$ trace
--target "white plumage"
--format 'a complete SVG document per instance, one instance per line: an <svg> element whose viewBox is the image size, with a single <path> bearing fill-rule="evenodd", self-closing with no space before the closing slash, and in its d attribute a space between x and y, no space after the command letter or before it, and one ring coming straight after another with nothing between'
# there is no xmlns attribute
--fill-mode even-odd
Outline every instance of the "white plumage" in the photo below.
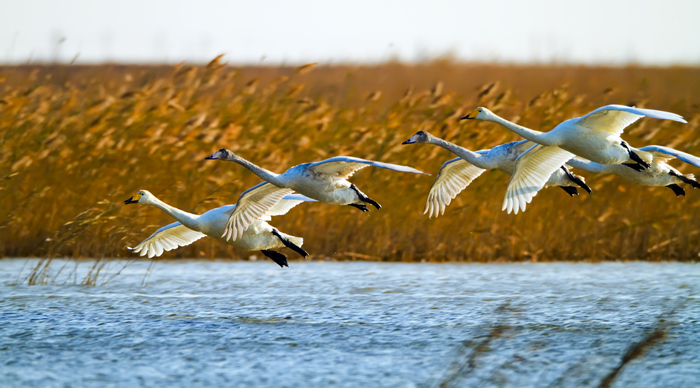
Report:
<svg viewBox="0 0 700 388"><path fill-rule="evenodd" d="M683 174L678 170L667 164L668 161L677 158L696 167L700 167L700 158L668 147L658 146L648 146L638 149L652 154L652 160L650 168L639 171L622 164L612 164L608 165L593 162L577 158L572 159L566 163L575 168L592 173L605 174L613 174L634 183L646 186L665 186L670 188L678 195L684 195L685 191L677 184L684 183L689 184L695 188L700 188L700 184L696 180L694 174Z"/></svg>
<svg viewBox="0 0 700 388"><path fill-rule="evenodd" d="M486 170L497 169L510 175L514 171L517 158L536 144L526 140L503 144L488 150L482 150L474 152L436 137L425 131L419 131L401 144L408 144L423 143L437 145L461 157L444 163L439 172L437 177L430 190L424 213L428 214L430 218L444 214L445 209L457 195ZM572 196L578 194L575 186L580 186L590 193L590 189L585 183L583 177L575 176L561 163L560 168L556 170L545 180L546 186L559 186Z"/></svg>
<svg viewBox="0 0 700 388"><path fill-rule="evenodd" d="M597 109L584 116L564 121L548 132L539 132L518 125L499 117L485 108L478 108L462 119L479 119L497 123L541 146L533 147L521 156L508 187L503 206L504 210L512 211L525 210L526 205L543 185L550 174L558 168L557 163L574 155L602 164L634 163L646 168L652 163L652 156L649 152L632 148L620 138L624 128L644 116L661 119L666 119L686 123L681 116L669 112L616 105L609 105Z"/></svg>
<svg viewBox="0 0 700 388"><path fill-rule="evenodd" d="M133 248L134 252L150 258L161 256L164 252L188 245L206 236L211 237L228 244L247 251L260 250L269 257L273 255L273 260L282 266L280 259L285 256L274 251L270 254L269 250L286 246L295 249L287 243L290 242L298 248L297 252L305 256L304 251L300 248L303 244L303 239L280 232L267 223L274 216L286 214L293 207L305 201L314 201L302 195L288 195L252 221L236 241L228 241L222 237L223 232L230 215L236 209L238 205L228 205L210 210L200 215L191 214L171 206L161 201L148 191L141 189L138 193L124 202L128 204L135 203L157 207L179 221L160 228L153 234ZM286 264L286 259L282 261Z"/></svg>
<svg viewBox="0 0 700 388"><path fill-rule="evenodd" d="M410 167L344 156L331 158L323 161L298 165L290 168L282 174L277 174L262 168L238 156L226 149L221 149L205 159L214 159L235 162L245 167L265 181L242 194L238 199L239 206L230 216L223 234L224 239L237 239L254 219L267 211L286 195L295 191L321 202L358 207L364 211L368 211L365 204L369 203L379 209L380 205L368 197L346 179L352 176L356 171L369 166L378 167L395 171L425 174L420 171Z"/></svg>

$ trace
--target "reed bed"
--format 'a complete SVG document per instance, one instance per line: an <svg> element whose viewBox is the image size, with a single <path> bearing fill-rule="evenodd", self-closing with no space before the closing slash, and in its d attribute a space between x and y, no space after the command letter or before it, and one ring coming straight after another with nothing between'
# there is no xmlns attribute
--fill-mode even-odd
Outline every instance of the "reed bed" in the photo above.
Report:
<svg viewBox="0 0 700 388"><path fill-rule="evenodd" d="M0 67L0 256L82 257L105 258L134 256L127 250L172 220L155 208L122 205L124 199L145 188L169 204L197 213L236 201L241 192L259 182L259 178L237 164L203 160L223 146L266 168L280 172L293 165L342 154L413 166L434 175L427 177L368 168L357 173L351 180L385 208L366 214L352 208L313 203L302 205L271 222L282 231L305 238L304 248L316 259L355 259L388 261L699 260L700 193L686 186L687 196L678 198L668 188L635 186L615 177L582 173L595 193L571 198L557 187L541 191L523 214L509 215L500 210L508 177L500 172L486 172L452 202L444 216L431 220L422 214L427 193L441 164L454 155L430 145L401 146L401 142L421 129L471 149L489 148L519 137L492 123L457 120L477 106L486 106L503 117L534 129L548 130L561 121L610 103L632 104L679 113L690 122L686 125L650 119L641 120L626 131L626 138L633 147L661 143L700 156L700 68L643 68L525 67L457 64L445 61L413 66L392 63L371 67L226 67L218 58L205 66L32 66ZM208 238L167 254L163 257L246 258L252 255ZM686 173L700 171L676 161L674 165Z"/></svg>

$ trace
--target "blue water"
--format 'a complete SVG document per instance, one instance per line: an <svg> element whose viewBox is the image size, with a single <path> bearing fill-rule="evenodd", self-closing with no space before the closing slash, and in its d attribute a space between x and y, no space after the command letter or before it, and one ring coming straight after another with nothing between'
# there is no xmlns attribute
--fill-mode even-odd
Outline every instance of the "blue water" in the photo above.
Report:
<svg viewBox="0 0 700 388"><path fill-rule="evenodd" d="M447 386L514 387L596 387L620 365L627 350L658 329L665 334L638 357L625 364L614 377L612 387L699 387L700 383L700 265L675 263L535 264L400 264L353 262L292 262L287 270L268 262L159 262L144 286L147 262L133 263L106 285L94 287L70 284L91 266L81 262L79 272L65 285L26 286L22 281L29 267L22 268L26 260L0 259L0 386L255 386L288 387L363 386L416 387ZM56 271L62 263L53 262Z"/></svg>

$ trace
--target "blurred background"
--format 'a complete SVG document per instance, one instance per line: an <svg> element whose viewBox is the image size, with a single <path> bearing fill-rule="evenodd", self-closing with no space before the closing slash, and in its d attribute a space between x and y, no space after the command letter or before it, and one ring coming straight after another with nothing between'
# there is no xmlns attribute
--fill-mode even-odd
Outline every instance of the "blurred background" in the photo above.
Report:
<svg viewBox="0 0 700 388"><path fill-rule="evenodd" d="M692 0L659 1L649 0L599 0L564 2L553 0L505 0L489 2L473 1L355 1L350 4L317 0L295 1L240 1L208 0L196 2L163 0L106 2L83 0L60 2L45 0L13 1L3 0L0 16L0 62L15 64L54 62L88 64L109 62L124 63L177 63L182 61L205 63L223 52L232 64L290 65L317 62L321 64L403 62L415 63L442 57L467 62L610 65L694 65L700 63L700 46L696 44L700 31L696 18L700 11L700 3Z"/></svg>
<svg viewBox="0 0 700 388"><path fill-rule="evenodd" d="M678 198L668 188L635 186L612 176L584 175L595 193L571 198L555 188L541 191L524 214L508 215L500 210L508 177L500 172L487 172L458 196L441 218L430 220L422 214L428 191L442 163L455 157L442 148L400 144L420 129L476 151L520 138L492 123L459 122L458 118L481 105L520 125L547 131L562 121L612 103L668 110L685 116L687 125L645 118L629 128L625 136L631 145L661 144L700 156L700 51L697 1L601 1L561 2L552 0L480 2L464 1L356 1L351 4L320 1L195 2L149 1L99 2L80 0L64 3L48 1L3 1L0 16L0 176L0 256L130 257L125 247L134 245L171 220L157 209L122 204L140 188L181 209L197 213L236 201L240 193L260 180L241 166L202 160L224 146L259 165L278 173L296 164L345 155L410 165L434 175L430 177L364 169L352 181L385 208L367 215L348 207L308 203L271 222L282 231L305 238L304 248L316 258L398 261L697 260L700 254L696 241L700 230L700 194L686 186L687 196ZM163 257L247 258L251 255L207 238ZM673 161L683 173L694 173L694 167Z"/></svg>

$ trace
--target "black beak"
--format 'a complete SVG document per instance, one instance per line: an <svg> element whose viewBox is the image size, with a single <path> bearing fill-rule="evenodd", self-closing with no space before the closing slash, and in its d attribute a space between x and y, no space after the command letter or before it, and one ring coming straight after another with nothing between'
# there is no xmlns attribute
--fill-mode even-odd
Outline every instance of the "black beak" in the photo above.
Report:
<svg viewBox="0 0 700 388"><path fill-rule="evenodd" d="M409 139L400 144L404 145L409 144L413 144L413 142Z"/></svg>
<svg viewBox="0 0 700 388"><path fill-rule="evenodd" d="M206 157L205 160L215 159L219 159L217 158L215 158L212 154L211 156Z"/></svg>
<svg viewBox="0 0 700 388"><path fill-rule="evenodd" d="M126 204L132 204L137 203L139 202L135 200L134 201L133 196L123 202Z"/></svg>
<svg viewBox="0 0 700 388"><path fill-rule="evenodd" d="M470 119L474 119L474 117L471 117L468 115L465 116L460 118L460 120Z"/></svg>

